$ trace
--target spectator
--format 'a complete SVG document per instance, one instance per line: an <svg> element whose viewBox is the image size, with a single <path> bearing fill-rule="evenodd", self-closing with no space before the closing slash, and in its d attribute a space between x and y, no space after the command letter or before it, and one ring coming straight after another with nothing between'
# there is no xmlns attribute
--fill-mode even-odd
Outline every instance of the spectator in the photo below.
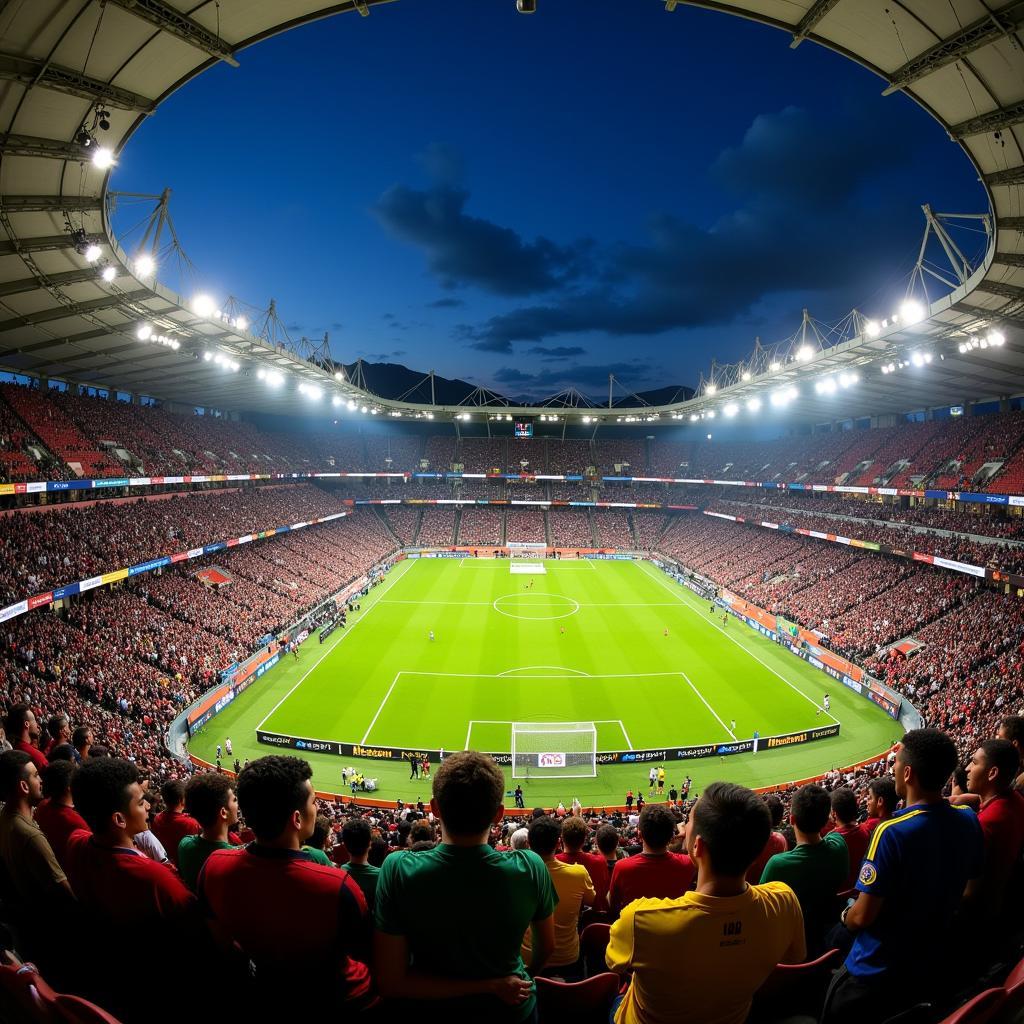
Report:
<svg viewBox="0 0 1024 1024"><path fill-rule="evenodd" d="M595 842L599 852L604 860L607 867L609 882L613 870L619 858L619 833L612 824L604 824L599 827L595 835ZM607 890L604 895L607 905Z"/></svg>
<svg viewBox="0 0 1024 1024"><path fill-rule="evenodd" d="M977 814L984 838L985 866L979 897L983 916L986 920L1006 919L1008 889L1015 870L1019 869L1024 848L1024 797L1013 788L1020 766L1020 760L1016 748L1007 740L985 740L975 752L967 769L969 792L980 796L980 807Z"/></svg>
<svg viewBox="0 0 1024 1024"><path fill-rule="evenodd" d="M504 775L489 757L468 750L447 756L434 777L431 810L441 823L441 843L432 850L416 853L398 851L387 858L378 879L374 963L378 983L385 998L420 1000L415 1012L416 1020L450 1020L460 1014L467 1020L515 1022L532 1020L535 1010L535 994L519 952L526 927L533 927L531 973L543 968L554 948L555 889L541 859L533 851L496 852L487 845L491 826L503 817Z"/></svg>
<svg viewBox="0 0 1024 1024"><path fill-rule="evenodd" d="M51 717L47 722L47 728L48 740L42 753L49 758L52 751L59 746L69 743L71 739L70 723L66 715L60 714Z"/></svg>
<svg viewBox="0 0 1024 1024"><path fill-rule="evenodd" d="M220 773L211 771L195 774L185 786L185 807L187 814L199 824L201 832L183 836L178 844L177 865L183 881L192 891L196 891L199 874L208 857L217 849L232 849L231 828L238 822L238 802L233 781Z"/></svg>
<svg viewBox="0 0 1024 1024"><path fill-rule="evenodd" d="M871 839L878 825L892 817L896 810L898 799L894 782L891 776L885 775L871 780L868 785L868 792L866 804L867 818L862 827L868 839Z"/></svg>
<svg viewBox="0 0 1024 1024"><path fill-rule="evenodd" d="M529 827L530 849L541 857L548 871L557 896L557 905L554 912L554 948L544 968L544 972L575 980L580 976L579 915L584 905L593 905L597 894L586 866L562 862L555 856L563 830L562 823L556 818L544 816L532 820ZM530 930L525 933L522 950L522 958L533 960Z"/></svg>
<svg viewBox="0 0 1024 1024"><path fill-rule="evenodd" d="M331 867L335 866L326 850L326 845L333 835L331 819L325 815L317 814L315 822L313 832L308 841L302 845L302 850L315 862L324 866Z"/></svg>
<svg viewBox="0 0 1024 1024"><path fill-rule="evenodd" d="M261 996L269 1010L290 1003L293 986L304 986L317 977L330 987L332 1005L354 1015L374 1004L368 967L349 954L365 940L366 904L359 887L348 873L316 863L300 848L312 835L316 821L317 807L309 763L298 758L272 755L252 761L237 777L237 795L241 813L257 838L247 846L212 851L200 873L196 889L212 913L212 928L221 939L238 945L255 966Z"/></svg>
<svg viewBox="0 0 1024 1024"><path fill-rule="evenodd" d="M868 846L868 836L858 823L859 808L856 795L850 787L844 786L833 790L831 797L831 819L834 825L833 834L841 836L846 843L849 867L846 878L839 887L839 891L846 891L853 888L856 882L861 862Z"/></svg>
<svg viewBox="0 0 1024 1024"><path fill-rule="evenodd" d="M784 812L784 805L778 796L770 795L764 799L771 817L772 829L764 848L748 869L747 880L749 884L758 884L768 860L776 854L786 851L788 845L785 837L778 830L782 823Z"/></svg>
<svg viewBox="0 0 1024 1024"><path fill-rule="evenodd" d="M91 726L79 726L73 731L71 743L75 750L75 759L78 764L82 763L89 757L91 748L94 742L94 731Z"/></svg>
<svg viewBox="0 0 1024 1024"><path fill-rule="evenodd" d="M14 749L25 752L31 759L40 775L49 762L37 745L40 737L40 729L34 713L27 703L16 703L10 707L5 720L5 729Z"/></svg>
<svg viewBox="0 0 1024 1024"><path fill-rule="evenodd" d="M674 899L643 898L627 906L611 929L606 961L612 971L633 976L614 1018L617 1024L632 1024L713 1021L717 1024L741 1024L747 1019L753 995L779 962L800 963L805 957L804 931L799 903L789 886L776 882L751 887L744 880L749 867L764 847L771 830L770 814L762 799L744 787L717 781L709 785L691 813L686 832L687 849L697 866L697 888Z"/></svg>
<svg viewBox="0 0 1024 1024"><path fill-rule="evenodd" d="M899 745L894 764L895 788L905 807L875 829L858 877L858 898L842 915L842 921L855 937L849 954L830 986L822 1018L825 1024L860 1024L864 1021L888 1018L924 999L933 1003L956 972L952 970L960 952L949 940L951 924L965 894L972 895L985 864L981 829L972 811L951 806L941 793L957 763L956 745L940 730L928 728L908 732Z"/></svg>
<svg viewBox="0 0 1024 1024"><path fill-rule="evenodd" d="M185 837L199 834L201 830L200 823L184 813L185 791L183 784L175 779L168 779L161 787L161 796L165 809L153 818L152 831L166 852L167 857L176 867L179 842Z"/></svg>
<svg viewBox="0 0 1024 1024"><path fill-rule="evenodd" d="M1012 715L1002 719L998 727L997 738L1011 742L1021 760L1022 765L1024 765L1024 716ZM1024 792L1024 771L1015 780L1014 789L1019 792Z"/></svg>
<svg viewBox="0 0 1024 1024"><path fill-rule="evenodd" d="M363 894L370 912L374 911L376 903L376 893L379 868L369 864L368 857L372 836L370 825L362 818L355 817L347 819L341 829L341 840L348 852L349 858L348 863L343 866L356 882Z"/></svg>
<svg viewBox="0 0 1024 1024"><path fill-rule="evenodd" d="M638 825L642 844L642 852L617 862L611 876L609 895L609 905L612 915L618 915L631 901L645 897L678 898L691 887L696 871L694 864L686 854L676 854L668 851L668 846L676 832L676 821L670 810L662 804L651 804L640 814Z"/></svg>
<svg viewBox="0 0 1024 1024"><path fill-rule="evenodd" d="M569 864L581 864L586 868L596 893L596 898L593 904L595 910L601 912L607 911L607 896L610 879L610 872L604 855L584 852L583 847L589 834L589 829L582 817L572 816L564 821L561 829L562 852L557 854L557 860ZM556 933L557 931L557 913L556 915Z"/></svg>
<svg viewBox="0 0 1024 1024"><path fill-rule="evenodd" d="M22 750L12 750L0 754L0 795L4 802L0 815L0 863L3 869L3 896L12 911L15 922L22 933L26 948L34 955L45 946L41 928L50 926L55 918L71 904L71 891L66 876L45 836L33 817L32 811L42 800L41 780L32 759Z"/></svg>
<svg viewBox="0 0 1024 1024"><path fill-rule="evenodd" d="M822 837L821 833L828 823L831 810L830 795L820 786L813 784L800 787L791 801L790 817L797 843L793 850L775 855L767 862L760 883L776 881L787 883L796 893L803 914L808 954L813 957L821 952L827 927L832 924L837 906L836 895L841 890L849 869L849 857L845 840L834 832Z"/></svg>
<svg viewBox="0 0 1024 1024"><path fill-rule="evenodd" d="M66 863L67 844L70 837L77 830L88 830L88 824L74 808L71 790L71 784L76 768L73 762L61 759L50 761L42 776L42 791L44 798L35 811L35 820L47 839L59 863L64 867Z"/></svg>

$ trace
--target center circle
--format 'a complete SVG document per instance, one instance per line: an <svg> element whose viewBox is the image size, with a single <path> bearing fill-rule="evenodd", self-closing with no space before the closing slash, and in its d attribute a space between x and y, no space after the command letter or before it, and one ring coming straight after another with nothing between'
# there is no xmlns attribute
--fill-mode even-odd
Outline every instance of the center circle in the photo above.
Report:
<svg viewBox="0 0 1024 1024"><path fill-rule="evenodd" d="M535 593L514 593L501 596L493 601L494 611L512 618L537 621L562 619L578 612L580 607L579 603L573 599L555 594Z"/></svg>

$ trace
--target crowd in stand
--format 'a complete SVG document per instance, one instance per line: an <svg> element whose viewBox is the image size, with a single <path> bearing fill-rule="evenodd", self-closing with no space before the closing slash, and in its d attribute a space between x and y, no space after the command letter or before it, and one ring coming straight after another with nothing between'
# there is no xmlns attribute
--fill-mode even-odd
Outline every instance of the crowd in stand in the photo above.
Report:
<svg viewBox="0 0 1024 1024"><path fill-rule="evenodd" d="M503 512L497 509L486 507L465 507L460 514L458 533L458 543L465 545L498 545L503 543Z"/></svg>
<svg viewBox="0 0 1024 1024"><path fill-rule="evenodd" d="M597 509L593 514L595 530L600 546L631 550L636 546L633 537L627 512L617 510Z"/></svg>
<svg viewBox="0 0 1024 1024"><path fill-rule="evenodd" d="M552 541L554 545L569 548L589 548L595 545L592 531L590 511L583 509L552 508L547 514Z"/></svg>

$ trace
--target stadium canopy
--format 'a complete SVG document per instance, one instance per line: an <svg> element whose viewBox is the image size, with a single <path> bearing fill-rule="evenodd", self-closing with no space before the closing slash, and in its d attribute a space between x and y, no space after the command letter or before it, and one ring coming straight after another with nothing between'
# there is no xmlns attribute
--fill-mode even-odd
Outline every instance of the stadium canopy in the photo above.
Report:
<svg viewBox="0 0 1024 1024"><path fill-rule="evenodd" d="M447 419L497 415L496 397L481 391L471 401L488 409L384 401L338 375L324 353L280 344L227 316L197 315L184 299L163 287L114 241L105 204L109 170L93 164L97 145L130 159L130 136L166 97L213 64L239 65L247 47L288 28L330 15L372 16L379 0L325 4L301 0L229 0L183 3L165 0L0 0L0 366L11 371L223 409L308 413L319 388L321 404L335 398L385 415ZM668 406L592 410L563 402L561 419L588 416L588 422L666 422L785 403L789 418L815 422L902 411L1024 393L1024 2L1017 0L752 0L748 2L629 0L664 4L669 19L689 5L752 18L790 34L793 46L821 43L877 73L884 92L904 91L933 115L973 163L990 199L988 248L980 265L952 271L950 292L915 316L857 323L842 342L806 347L805 336L737 367L724 368L692 400ZM551 413L549 406L501 408L503 416ZM845 402L829 392L857 375L856 389ZM267 375L284 377L272 400ZM1006 338L1002 347L987 344L993 330Z"/></svg>

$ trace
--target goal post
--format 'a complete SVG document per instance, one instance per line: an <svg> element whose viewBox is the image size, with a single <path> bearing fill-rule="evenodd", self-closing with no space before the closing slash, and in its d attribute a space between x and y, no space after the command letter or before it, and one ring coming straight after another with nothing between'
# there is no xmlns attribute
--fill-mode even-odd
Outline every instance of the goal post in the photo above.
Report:
<svg viewBox="0 0 1024 1024"><path fill-rule="evenodd" d="M592 722L546 723L512 722L512 778L585 778L596 777L596 725Z"/></svg>

